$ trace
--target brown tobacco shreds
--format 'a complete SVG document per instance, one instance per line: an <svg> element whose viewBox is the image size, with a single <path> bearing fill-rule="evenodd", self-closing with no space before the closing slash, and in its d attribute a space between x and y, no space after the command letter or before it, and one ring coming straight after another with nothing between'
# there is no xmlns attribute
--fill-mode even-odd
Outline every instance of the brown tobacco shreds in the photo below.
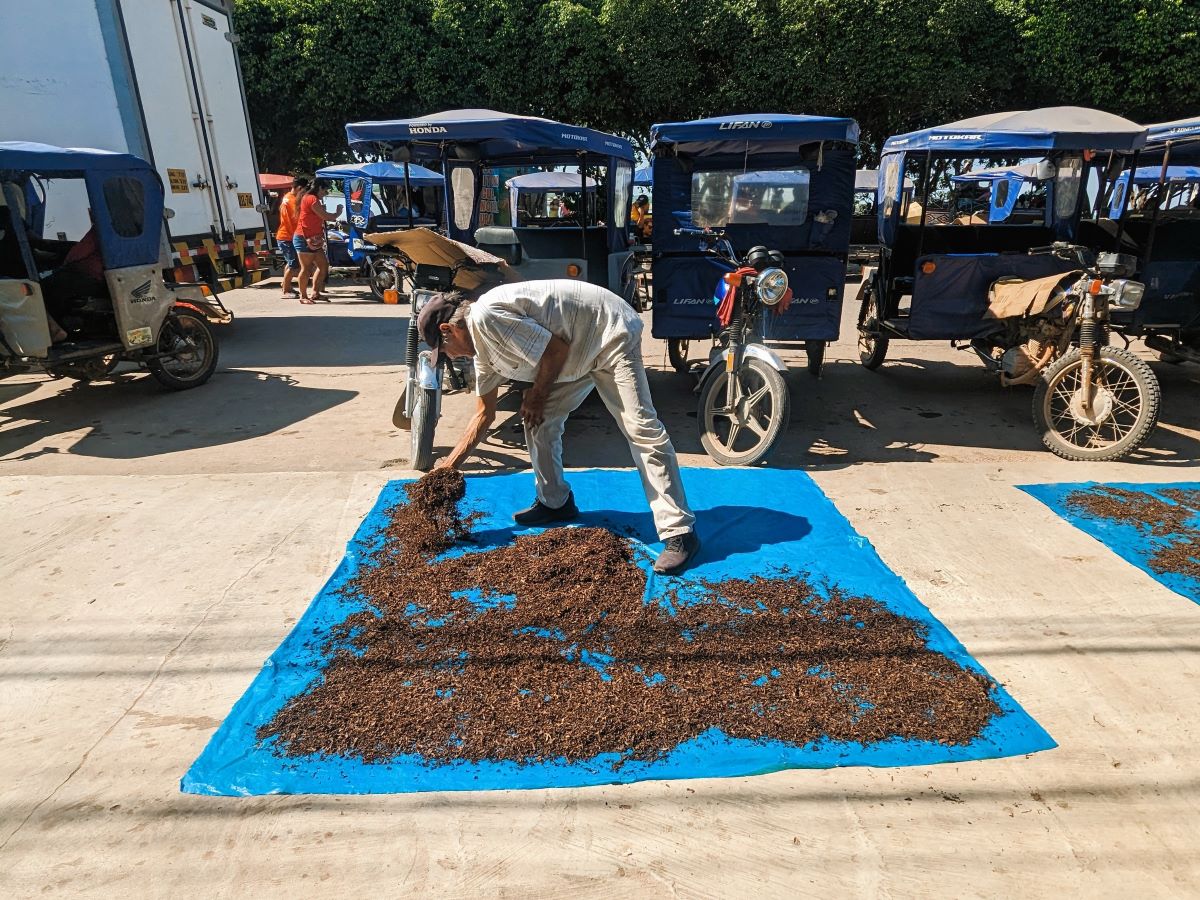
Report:
<svg viewBox="0 0 1200 900"><path fill-rule="evenodd" d="M351 615L331 636L332 659L314 685L290 701L257 735L285 755L343 755L378 763L411 752L432 760L580 761L611 753L614 761L654 759L713 727L730 737L780 740L799 745L823 739L868 743L894 737L962 744L974 739L997 711L988 679L927 648L922 624L891 612L874 599L816 590L804 577L758 578L692 586L686 601L678 591L645 603L646 579L629 541L600 528L562 528L517 537L510 545L439 560L435 557L467 532L456 506L464 493L462 477L441 469L407 488L409 503L393 508L384 546L350 587L375 609Z"/></svg>
<svg viewBox="0 0 1200 900"><path fill-rule="evenodd" d="M1152 541L1155 551L1147 563L1151 570L1161 574L1167 573L1200 579L1200 524L1196 521L1200 515L1200 489L1163 489L1160 493L1171 502L1167 502L1152 494L1102 485L1090 489L1074 491L1066 497L1066 505L1085 514L1135 526L1139 530L1162 540Z"/></svg>

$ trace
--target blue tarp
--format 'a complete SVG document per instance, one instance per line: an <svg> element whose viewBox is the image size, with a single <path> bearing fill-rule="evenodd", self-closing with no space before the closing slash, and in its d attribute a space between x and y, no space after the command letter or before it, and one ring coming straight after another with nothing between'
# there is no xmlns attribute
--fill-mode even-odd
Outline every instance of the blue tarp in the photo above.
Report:
<svg viewBox="0 0 1200 900"><path fill-rule="evenodd" d="M1195 602L1200 604L1200 580L1173 573L1156 572L1151 566L1151 559L1159 549L1178 541L1179 535L1151 535L1147 529L1140 529L1134 525L1091 515L1080 509L1068 505L1067 498L1074 492L1098 487L1120 489L1140 493L1167 503L1176 503L1162 492L1168 490L1200 491L1200 482L1163 484L1107 483L1086 482L1030 485L1017 486L1046 505L1063 519L1102 543L1112 551L1169 589ZM1190 521L1192 527L1200 529L1200 515Z"/></svg>
<svg viewBox="0 0 1200 900"><path fill-rule="evenodd" d="M368 178L377 184L405 184L404 164L385 161L378 162L354 163L323 167L315 173L315 178L332 179L359 178ZM409 163L409 183L415 187L441 187L444 175L414 163Z"/></svg>
<svg viewBox="0 0 1200 900"><path fill-rule="evenodd" d="M181 782L183 792L215 795L249 795L269 793L372 793L582 786L652 779L749 775L797 767L920 765L1024 754L1055 747L1052 738L996 683L992 695L1001 710L975 741L963 746L893 739L868 745L822 741L799 747L776 741L729 740L713 729L676 748L659 760L644 762L599 758L576 764L499 762L434 764L412 754L379 765L348 758L283 758L256 740L255 730L322 674L319 669L328 661L320 649L334 626L362 607L338 593L364 563L385 520L385 511L402 498L402 481L388 483L349 545L346 556L290 634L270 658ZM697 581L770 574L786 567L854 595L869 595L927 627L927 645L973 671L984 671L853 529L805 473L774 470L684 469L684 480L698 516L697 529L705 544L699 562L685 577ZM644 544L651 555L660 549L636 471L587 470L568 474L586 525L605 525ZM507 544L516 532L509 516L534 494L530 473L467 478L467 506L485 513L475 526L477 550ZM665 586L651 575L648 591L652 597ZM649 556L641 564L649 571Z"/></svg>
<svg viewBox="0 0 1200 900"><path fill-rule="evenodd" d="M635 170L633 177L633 185L638 187L651 186L653 183L653 174L651 166L644 166Z"/></svg>
<svg viewBox="0 0 1200 900"><path fill-rule="evenodd" d="M572 154L581 150L593 154L633 161L633 146L625 139L595 130L538 117L514 115L487 109L465 109L444 111L420 118L348 123L346 129L349 144L356 149L374 149L376 144L410 144L416 158L441 158L441 144L468 145L477 148L483 159L499 161L508 158L526 158L533 154Z"/></svg>
<svg viewBox="0 0 1200 900"><path fill-rule="evenodd" d="M691 153L695 150L691 145L721 144L731 141L760 145L770 143L795 145L823 141L840 141L857 144L859 136L859 125L851 118L765 113L747 113L680 122L654 124L651 128L651 150L667 144L687 144Z"/></svg>
<svg viewBox="0 0 1200 900"><path fill-rule="evenodd" d="M1140 148L1146 141L1146 128L1131 121L1099 110L1068 106L988 114L887 138L883 152L896 151L931 150L937 153L986 152L1001 150L1105 150L1128 151Z"/></svg>

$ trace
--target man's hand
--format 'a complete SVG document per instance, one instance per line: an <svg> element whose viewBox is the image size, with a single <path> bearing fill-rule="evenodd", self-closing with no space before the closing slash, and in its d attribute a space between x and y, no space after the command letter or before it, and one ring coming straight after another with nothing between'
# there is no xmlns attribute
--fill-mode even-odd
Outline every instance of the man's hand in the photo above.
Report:
<svg viewBox="0 0 1200 900"><path fill-rule="evenodd" d="M531 428L539 426L544 420L545 395L540 392L535 388L531 388L524 391L522 395L521 415L526 427Z"/></svg>

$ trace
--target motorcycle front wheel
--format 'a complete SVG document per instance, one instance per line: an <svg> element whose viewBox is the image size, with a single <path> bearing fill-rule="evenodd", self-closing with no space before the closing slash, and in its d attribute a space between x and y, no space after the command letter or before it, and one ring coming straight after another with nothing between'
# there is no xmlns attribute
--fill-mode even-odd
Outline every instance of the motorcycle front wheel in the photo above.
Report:
<svg viewBox="0 0 1200 900"><path fill-rule="evenodd" d="M723 370L715 371L702 386L698 414L701 443L706 453L721 465L746 466L761 462L769 456L786 430L790 414L790 398L786 382L779 372L760 360L747 356L735 376L739 382L738 398L731 407L726 407L729 374Z"/></svg>
<svg viewBox="0 0 1200 900"><path fill-rule="evenodd" d="M1141 446L1156 425L1162 392L1154 373L1144 361L1125 349L1104 346L1097 349L1090 395L1086 398L1082 382L1082 358L1078 348L1073 349L1047 368L1036 388L1033 403L1033 419L1046 447L1060 457L1074 461L1108 461L1120 459Z"/></svg>
<svg viewBox="0 0 1200 900"><path fill-rule="evenodd" d="M412 413L410 435L411 440L410 467L418 471L428 471L433 465L433 444L437 421L437 390L428 388L422 388L414 383L409 389L416 391Z"/></svg>

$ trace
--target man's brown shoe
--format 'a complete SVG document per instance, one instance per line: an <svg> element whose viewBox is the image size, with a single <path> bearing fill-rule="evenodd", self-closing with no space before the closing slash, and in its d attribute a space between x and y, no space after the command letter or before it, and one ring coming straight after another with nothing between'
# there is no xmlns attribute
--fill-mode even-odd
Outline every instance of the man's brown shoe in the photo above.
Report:
<svg viewBox="0 0 1200 900"><path fill-rule="evenodd" d="M677 536L671 537L666 541L664 549L655 561L653 568L657 574L673 575L683 571L699 552L701 544L697 534L693 531Z"/></svg>

